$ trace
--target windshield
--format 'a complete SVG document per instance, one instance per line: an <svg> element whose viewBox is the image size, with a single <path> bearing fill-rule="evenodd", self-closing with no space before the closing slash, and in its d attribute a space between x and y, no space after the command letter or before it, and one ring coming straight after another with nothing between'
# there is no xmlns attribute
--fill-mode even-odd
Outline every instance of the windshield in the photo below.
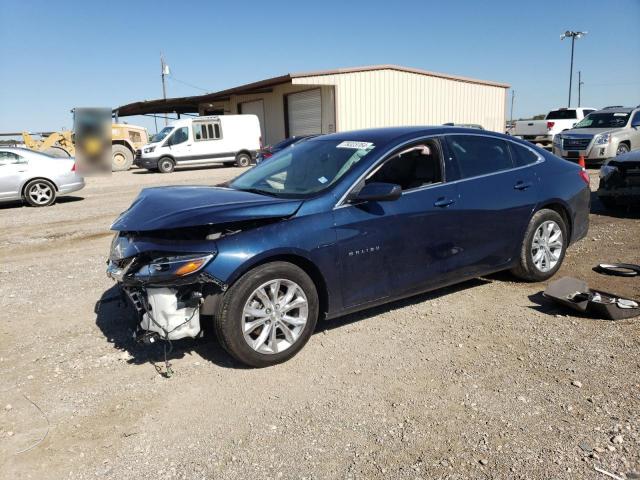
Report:
<svg viewBox="0 0 640 480"><path fill-rule="evenodd" d="M159 132L152 136L150 140L150 143L156 143L162 141L173 129L173 127L171 127L167 126Z"/></svg>
<svg viewBox="0 0 640 480"><path fill-rule="evenodd" d="M288 148L274 155L269 161L260 164L238 177L229 184L231 188L287 198L305 198L327 189L334 184L348 171L375 148L373 143L332 140L316 140L303 142L294 148Z"/></svg>
<svg viewBox="0 0 640 480"><path fill-rule="evenodd" d="M626 124L630 115L629 113L621 112L610 112L605 113L592 113L576 124L573 128L617 128L624 127Z"/></svg>
<svg viewBox="0 0 640 480"><path fill-rule="evenodd" d="M577 119L576 110L561 109L561 110L552 111L547 115L546 119L549 120L573 119Z"/></svg>

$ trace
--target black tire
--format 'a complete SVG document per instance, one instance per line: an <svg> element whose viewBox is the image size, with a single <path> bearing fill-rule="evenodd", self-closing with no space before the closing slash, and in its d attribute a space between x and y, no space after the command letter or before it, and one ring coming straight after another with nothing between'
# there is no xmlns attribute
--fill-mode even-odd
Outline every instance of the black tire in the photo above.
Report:
<svg viewBox="0 0 640 480"><path fill-rule="evenodd" d="M224 295L218 314L214 317L214 326L216 334L221 344L230 355L247 366L261 368L277 364L288 360L297 354L305 345L315 329L319 311L319 304L317 292L314 284L310 277L300 268L290 263L277 261L259 266L243 275ZM250 347L243 335L243 313L244 307L250 297L257 288L265 283L276 279L285 279L296 283L303 291L307 299L308 311L307 321L297 340L284 351L276 353L260 353Z"/></svg>
<svg viewBox="0 0 640 480"><path fill-rule="evenodd" d="M241 153L236 156L235 164L239 167L249 167L251 163L251 156L245 153Z"/></svg>
<svg viewBox="0 0 640 480"><path fill-rule="evenodd" d="M112 171L126 171L130 169L133 163L134 158L134 154L130 149L123 145L118 144L114 144L112 147Z"/></svg>
<svg viewBox="0 0 640 480"><path fill-rule="evenodd" d="M617 148L616 152L616 156L618 155L622 155L629 152L630 150L629 146L625 143L620 143Z"/></svg>
<svg viewBox="0 0 640 480"><path fill-rule="evenodd" d="M552 277L558 270L561 266L565 256L568 243L568 234L567 227L564 220L561 215L554 211L549 209L542 209L534 214L526 230L520 251L519 262L517 266L511 269L511 273L522 280L534 282L544 281ZM546 221L553 221L558 225L562 233L562 249L557 262L554 267L546 271L542 271L535 265L532 252L534 235L540 226Z"/></svg>
<svg viewBox="0 0 640 480"><path fill-rule="evenodd" d="M163 157L159 159L157 169L160 173L169 173L173 172L175 168L175 164L174 160L169 157Z"/></svg>
<svg viewBox="0 0 640 480"><path fill-rule="evenodd" d="M43 207L48 206L54 203L56 198L56 189L53 183L44 179L35 179L28 182L23 189L23 198L26 203L33 207Z"/></svg>

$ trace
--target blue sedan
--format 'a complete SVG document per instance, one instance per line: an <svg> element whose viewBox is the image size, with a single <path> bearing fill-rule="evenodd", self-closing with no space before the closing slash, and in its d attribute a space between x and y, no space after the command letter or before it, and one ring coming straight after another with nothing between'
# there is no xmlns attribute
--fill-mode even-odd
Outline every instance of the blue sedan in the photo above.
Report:
<svg viewBox="0 0 640 480"><path fill-rule="evenodd" d="M201 335L203 325L212 324L220 342L231 355L244 364L259 368L285 361L295 355L309 339L317 322L497 271L508 270L525 281L543 281L556 274L562 263L567 247L587 234L590 197L587 173L578 166L508 135L454 127L406 127L355 131L318 137L283 151L221 187L198 186L150 188L143 190L133 204L112 225L115 234L108 262L108 275L119 283L137 309L140 321L138 334L141 339L173 340Z"/></svg>

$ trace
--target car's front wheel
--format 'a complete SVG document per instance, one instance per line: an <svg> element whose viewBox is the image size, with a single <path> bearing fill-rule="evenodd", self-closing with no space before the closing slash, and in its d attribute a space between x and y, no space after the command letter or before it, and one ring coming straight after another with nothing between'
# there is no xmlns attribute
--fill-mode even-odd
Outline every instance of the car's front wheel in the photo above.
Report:
<svg viewBox="0 0 640 480"><path fill-rule="evenodd" d="M302 269L288 262L272 262L260 266L246 273L225 293L220 310L214 321L216 334L223 347L237 360L251 367L264 367L283 362L293 357L308 341L316 326L319 310L318 295L313 281Z"/></svg>
<svg viewBox="0 0 640 480"><path fill-rule="evenodd" d="M616 151L616 155L622 155L628 153L630 150L629 146L625 143L620 143L617 148Z"/></svg>
<svg viewBox="0 0 640 480"><path fill-rule="evenodd" d="M175 163L172 158L166 157L162 157L158 162L157 170L162 173L170 173L174 171L175 167Z"/></svg>
<svg viewBox="0 0 640 480"><path fill-rule="evenodd" d="M528 281L543 281L553 276L559 269L563 261L568 243L567 227L563 218L555 211L548 209L542 209L534 214L526 231L520 252L519 264L511 270L515 276Z"/></svg>

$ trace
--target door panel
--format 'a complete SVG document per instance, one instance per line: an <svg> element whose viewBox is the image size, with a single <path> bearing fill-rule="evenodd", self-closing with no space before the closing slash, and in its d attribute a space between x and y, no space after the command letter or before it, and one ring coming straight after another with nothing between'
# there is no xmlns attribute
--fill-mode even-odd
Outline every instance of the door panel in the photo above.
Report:
<svg viewBox="0 0 640 480"><path fill-rule="evenodd" d="M426 289L449 282L456 264L455 257L460 251L460 231L457 184L441 184L421 189L405 192L397 201L375 202L338 208L334 213L343 290L343 301L346 308L383 298Z"/></svg>
<svg viewBox="0 0 640 480"><path fill-rule="evenodd" d="M461 217L462 233L461 252L457 259L459 263L458 270L462 277L497 269L506 265L518 254L526 227L538 200L538 180L535 174L535 164L516 168L507 141L498 138L480 135L452 135L447 138L451 159L458 167ZM519 159L515 164L528 161Z"/></svg>

